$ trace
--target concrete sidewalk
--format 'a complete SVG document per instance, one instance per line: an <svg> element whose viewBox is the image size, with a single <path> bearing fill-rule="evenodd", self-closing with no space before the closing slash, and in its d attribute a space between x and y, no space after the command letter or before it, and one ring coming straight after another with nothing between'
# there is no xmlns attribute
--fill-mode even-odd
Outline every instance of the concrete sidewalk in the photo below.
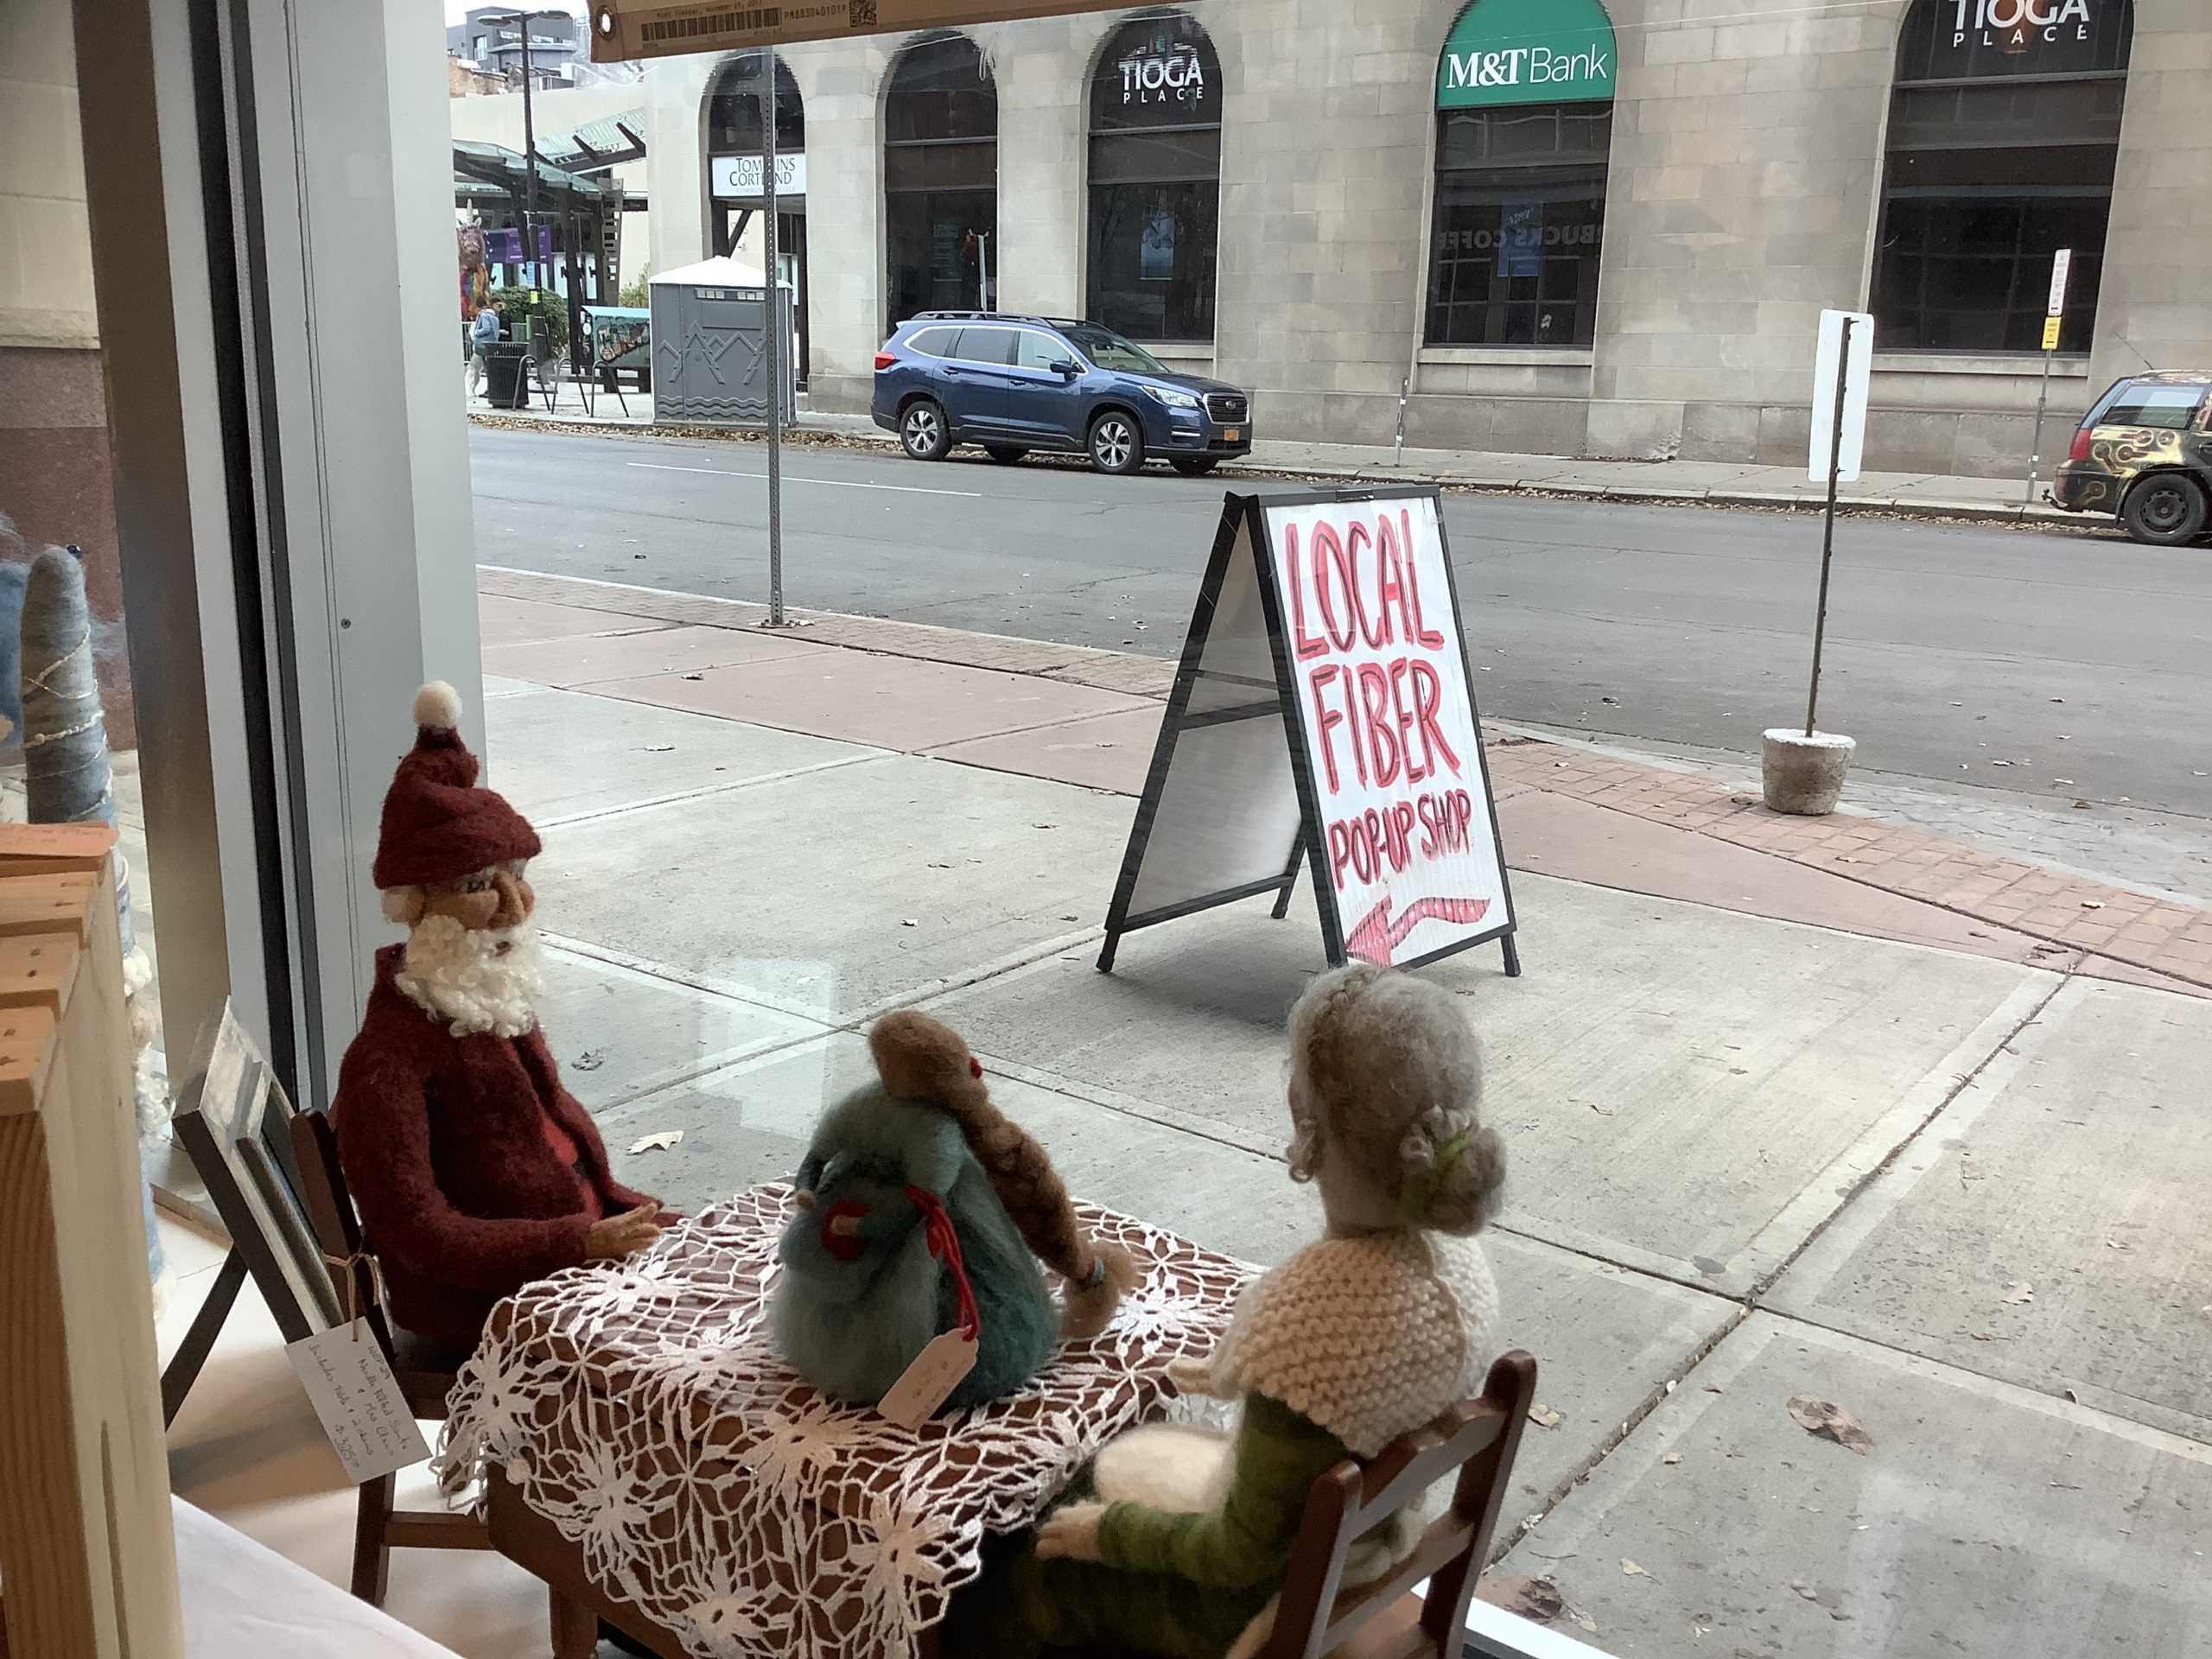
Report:
<svg viewBox="0 0 2212 1659"><path fill-rule="evenodd" d="M1825 485L1810 482L1803 467L1675 460L1592 460L1510 454L1289 442L1260 439L1248 461L1224 465L1219 476L1297 476L1349 480L1434 483L1454 488L1567 495L1641 502L1682 501L1775 509L1812 509L1824 503ZM2028 500L2024 477L1998 480L1926 474L1870 472L1840 490L1839 503L1857 512L2111 529L2111 517L2063 512L2040 499L2050 480L2049 458L2034 500ZM526 410L490 410L472 400L470 417L480 424L759 441L759 432L677 424L655 426L652 394L626 393L626 410L611 394L601 393L588 412L577 386L564 384L550 411L541 403ZM793 443L834 442L895 447L895 439L865 416L802 410Z"/></svg>
<svg viewBox="0 0 2212 1659"><path fill-rule="evenodd" d="M2201 1099L2212 1042L2203 912L2146 902L2093 941L2074 926L2122 903L1838 817L1796 831L1692 778L1507 735L1492 747L1528 975L1508 982L1488 950L1423 970L1462 997L1490 1052L1485 1115L1509 1142L1511 1207L1490 1239L1513 1341L1539 1354L1546 1410L1527 1435L1506 1534L1507 1571L1551 1577L1611 1653L2016 1658L2188 1650L2212 1624L2202 1522L2212 1498L2212 1254L2201 1217L2212 1142ZM574 1087L598 1115L624 1177L687 1205L790 1169L821 1106L868 1064L859 1030L880 1010L918 1001L957 1024L1080 1192L1263 1262L1313 1236L1317 1215L1282 1171L1282 1015L1321 960L1313 912L1236 905L1129 937L1111 976L1095 971L1099 929L1171 669L1153 659L847 617L766 634L751 607L602 584L486 571L483 609L491 779L537 821L547 846L535 874L550 948L548 1028ZM1836 1402L1873 1437L1864 1453L1807 1433L1787 1408L1799 1396ZM673 1149L626 1150L674 1128Z"/></svg>

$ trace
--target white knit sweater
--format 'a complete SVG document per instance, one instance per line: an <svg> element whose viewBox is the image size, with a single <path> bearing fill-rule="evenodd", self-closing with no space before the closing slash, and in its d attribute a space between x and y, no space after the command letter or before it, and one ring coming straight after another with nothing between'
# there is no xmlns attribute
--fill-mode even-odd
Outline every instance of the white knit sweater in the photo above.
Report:
<svg viewBox="0 0 2212 1659"><path fill-rule="evenodd" d="M1494 1355L1499 1299L1484 1254L1475 1240L1404 1229L1357 1237L1325 1239L1306 1248L1249 1286L1239 1300L1230 1332L1211 1362L1213 1390L1225 1397L1252 1389L1279 1401L1339 1438L1356 1457L1372 1458L1392 1440L1478 1393Z"/></svg>

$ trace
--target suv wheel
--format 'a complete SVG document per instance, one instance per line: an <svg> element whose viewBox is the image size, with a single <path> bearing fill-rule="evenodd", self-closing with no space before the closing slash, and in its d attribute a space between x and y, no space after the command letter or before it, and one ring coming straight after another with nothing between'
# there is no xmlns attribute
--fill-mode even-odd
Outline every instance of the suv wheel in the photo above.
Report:
<svg viewBox="0 0 2212 1659"><path fill-rule="evenodd" d="M899 434L902 445L911 458L931 462L944 459L952 446L944 410L931 399L920 399L909 406L900 418Z"/></svg>
<svg viewBox="0 0 2212 1659"><path fill-rule="evenodd" d="M1100 472L1118 476L1131 474L1141 467L1145 456L1142 432L1133 417L1121 411L1109 410L1092 424L1089 440L1089 450L1093 467Z"/></svg>
<svg viewBox="0 0 2212 1659"><path fill-rule="evenodd" d="M2190 478L2178 474L2155 474L2138 483L2126 497L2120 517L2130 537L2139 543L2165 546L2180 545L2194 540L2204 529L2209 508L2203 490Z"/></svg>

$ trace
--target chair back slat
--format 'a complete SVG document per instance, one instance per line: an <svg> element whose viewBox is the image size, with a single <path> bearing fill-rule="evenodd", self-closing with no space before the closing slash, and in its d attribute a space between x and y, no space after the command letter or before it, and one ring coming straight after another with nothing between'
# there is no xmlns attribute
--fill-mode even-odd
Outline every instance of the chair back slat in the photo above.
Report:
<svg viewBox="0 0 2212 1659"><path fill-rule="evenodd" d="M1535 1386L1535 1359L1516 1350L1492 1365L1481 1399L1458 1404L1430 1423L1395 1440L1366 1466L1347 1460L1317 1478L1310 1491L1264 1659L1319 1659L1352 1637L1425 1578L1430 1582L1419 1624L1379 1651L1399 1659L1459 1659L1468 1601L1491 1545ZM1456 1470L1453 1503L1402 1560L1381 1580L1340 1592L1344 1567L1353 1542Z"/></svg>
<svg viewBox="0 0 2212 1659"><path fill-rule="evenodd" d="M357 1306L366 1310L365 1316L389 1359L395 1351L383 1310L373 1300L373 1279L365 1264L345 1269L336 1263L353 1260L361 1253L362 1234L344 1179L333 1125L324 1113L311 1110L292 1113L288 1126L300 1178L302 1197L340 1308Z"/></svg>

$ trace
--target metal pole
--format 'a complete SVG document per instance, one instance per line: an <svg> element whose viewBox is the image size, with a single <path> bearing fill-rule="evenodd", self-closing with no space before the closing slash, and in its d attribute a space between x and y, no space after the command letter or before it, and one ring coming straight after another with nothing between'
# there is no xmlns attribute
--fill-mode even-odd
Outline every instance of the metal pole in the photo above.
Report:
<svg viewBox="0 0 2212 1659"><path fill-rule="evenodd" d="M533 228L536 207L536 160L529 35L531 13L517 13L521 40L525 149L524 202L523 209L522 227L524 257L537 280L531 285L543 288L543 270L539 264Z"/></svg>
<svg viewBox="0 0 2212 1659"><path fill-rule="evenodd" d="M1811 679L1805 728L1807 737L1814 736L1833 548L1833 538L1853 318L1844 318L1835 390L1830 458Z"/></svg>
<svg viewBox="0 0 2212 1659"><path fill-rule="evenodd" d="M760 48L763 136L763 192L766 219L765 270L768 345L766 357L769 381L767 472L770 603L769 626L785 627L782 575L781 496L782 391L786 319L781 293L779 267L775 54L772 48Z"/></svg>
<svg viewBox="0 0 2212 1659"><path fill-rule="evenodd" d="M1410 379L1409 376L1402 378L1401 394L1398 407L1395 443L1395 465L1402 466L1405 428Z"/></svg>
<svg viewBox="0 0 2212 1659"><path fill-rule="evenodd" d="M2044 360L2035 423L2031 465L2024 505L2033 505L2039 477L2041 438L2044 429L2052 359L2056 353L2047 350L2043 353Z"/></svg>

